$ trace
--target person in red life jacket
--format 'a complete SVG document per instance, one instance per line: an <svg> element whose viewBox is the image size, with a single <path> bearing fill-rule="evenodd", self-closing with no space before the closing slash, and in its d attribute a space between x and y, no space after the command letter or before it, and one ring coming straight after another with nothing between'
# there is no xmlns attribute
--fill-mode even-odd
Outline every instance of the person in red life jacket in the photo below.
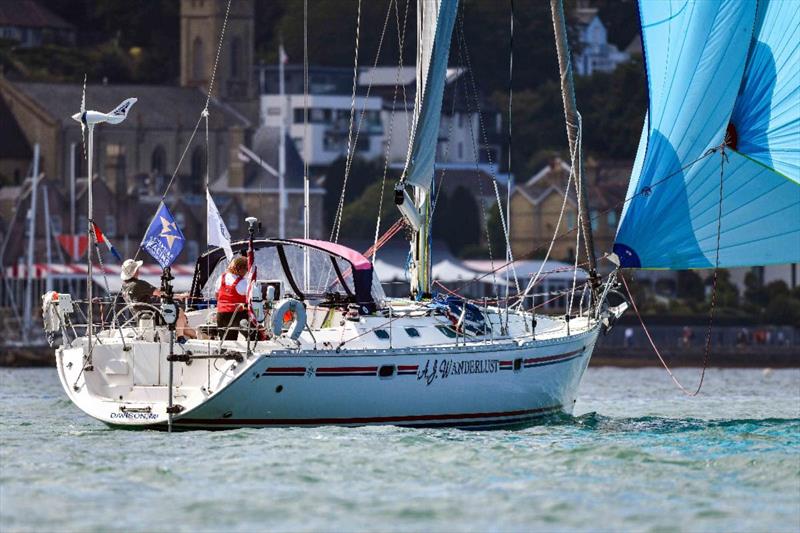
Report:
<svg viewBox="0 0 800 533"><path fill-rule="evenodd" d="M216 312L217 320L217 326L224 332L225 340L236 340L241 320L248 320L246 293L247 295L247 283L246 276L248 268L247 258L239 256L231 260L226 271L217 282L217 308Z"/></svg>

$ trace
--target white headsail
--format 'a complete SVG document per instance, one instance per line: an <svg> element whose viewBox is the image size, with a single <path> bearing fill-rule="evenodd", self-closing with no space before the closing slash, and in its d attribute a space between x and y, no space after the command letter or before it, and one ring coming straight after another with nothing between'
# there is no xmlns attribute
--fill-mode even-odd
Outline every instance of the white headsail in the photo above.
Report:
<svg viewBox="0 0 800 533"><path fill-rule="evenodd" d="M412 135L403 179L405 183L429 190L433 175L443 95L445 84L451 37L458 9L458 0L418 0L418 36L417 82Z"/></svg>

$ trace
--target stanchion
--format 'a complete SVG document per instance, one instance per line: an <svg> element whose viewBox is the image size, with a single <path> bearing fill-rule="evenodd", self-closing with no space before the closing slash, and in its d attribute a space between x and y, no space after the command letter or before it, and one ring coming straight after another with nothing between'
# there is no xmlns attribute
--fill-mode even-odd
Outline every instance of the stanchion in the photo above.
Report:
<svg viewBox="0 0 800 533"><path fill-rule="evenodd" d="M168 430L171 434L173 426L173 417L175 413L180 411L173 403L174 369L174 347L177 316L177 308L174 301L171 282L174 278L171 274L170 266L163 269L161 280L161 290L162 298L161 313L168 327L170 336L168 360L169 364L168 379L168 405L166 411L168 415Z"/></svg>

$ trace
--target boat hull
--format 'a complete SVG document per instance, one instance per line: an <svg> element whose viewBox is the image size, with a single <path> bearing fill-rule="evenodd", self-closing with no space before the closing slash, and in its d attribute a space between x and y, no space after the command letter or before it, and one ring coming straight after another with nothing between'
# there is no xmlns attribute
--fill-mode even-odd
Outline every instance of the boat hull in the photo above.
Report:
<svg viewBox="0 0 800 533"><path fill-rule="evenodd" d="M203 404L175 419L175 428L205 428L343 425L350 426L387 424L412 427L451 427L481 429L527 425L552 415L571 414L579 384L588 364L597 336L596 329L562 342L507 347L477 346L403 354L339 355L263 357L235 381Z"/></svg>
<svg viewBox="0 0 800 533"><path fill-rule="evenodd" d="M271 350L234 360L207 360L174 364L174 402L182 407L173 418L173 429L220 429L244 427L397 425L411 427L454 427L468 429L493 429L529 425L547 417L571 414L582 376L587 368L600 329L596 324L582 332L563 337L540 340L462 343L455 346L349 350ZM73 402L88 414L114 427L166 429L167 425L168 371L163 344L136 345L128 352L107 342L94 348L93 370L81 371L84 349L77 347L59 350L56 357L62 384ZM143 372L148 375L148 386L141 386Z"/></svg>

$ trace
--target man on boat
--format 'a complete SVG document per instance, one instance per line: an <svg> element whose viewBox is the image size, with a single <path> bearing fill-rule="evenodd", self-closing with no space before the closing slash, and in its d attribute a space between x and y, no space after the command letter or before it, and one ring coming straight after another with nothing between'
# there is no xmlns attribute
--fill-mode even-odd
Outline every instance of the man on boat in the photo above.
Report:
<svg viewBox="0 0 800 533"><path fill-rule="evenodd" d="M217 307L216 315L217 319L217 326L223 330L225 340L235 340L237 337L239 325L242 320L248 320L247 303L247 282L245 278L248 270L248 263L246 257L236 256L230 262L226 271L218 280L216 285Z"/></svg>
<svg viewBox="0 0 800 533"><path fill-rule="evenodd" d="M126 303L131 306L139 313L147 308L139 304L153 304L156 298L163 296L161 290L155 287L146 281L138 278L138 272L144 261L138 261L131 259L126 259L122 265L120 275L122 281L121 294ZM179 308L176 324L176 333L178 337L197 338L196 332L187 326L188 320L183 310ZM188 298L188 293L173 294L174 298L179 300Z"/></svg>

